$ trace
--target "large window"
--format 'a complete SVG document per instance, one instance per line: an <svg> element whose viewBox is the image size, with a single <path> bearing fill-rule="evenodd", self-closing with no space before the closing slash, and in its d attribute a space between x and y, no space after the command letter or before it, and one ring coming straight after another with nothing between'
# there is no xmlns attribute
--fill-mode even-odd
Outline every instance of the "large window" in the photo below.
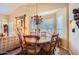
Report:
<svg viewBox="0 0 79 59"><path fill-rule="evenodd" d="M11 22L9 21L10 22L6 21L7 20L2 17L0 19L0 33L4 33L4 25L7 24L8 26L9 37L10 36L14 35L13 34L13 26L14 22L12 20Z"/></svg>
<svg viewBox="0 0 79 59"><path fill-rule="evenodd" d="M5 20L2 16L0 19L0 33L4 33L4 25L8 23L6 20L5 22L6 18Z"/></svg>
<svg viewBox="0 0 79 59"><path fill-rule="evenodd" d="M59 35L62 39L64 36L64 22L63 24L64 20L63 22L64 18L63 20L63 15L60 15L56 16L57 20L56 25L54 21L55 19L53 17L45 19L44 18L39 26L40 30L40 32L46 32L46 35L52 37L50 36L54 33L55 29L54 31L55 27L53 26L57 25L56 29L57 28L56 32L57 31L58 34L59 32ZM35 22L33 21L35 20L31 20L31 32L35 32L36 26Z"/></svg>
<svg viewBox="0 0 79 59"><path fill-rule="evenodd" d="M35 22L32 18L31 23L31 32L35 32L36 26Z"/></svg>
<svg viewBox="0 0 79 59"><path fill-rule="evenodd" d="M0 33L2 33L2 17L0 15Z"/></svg>
<svg viewBox="0 0 79 59"><path fill-rule="evenodd" d="M0 33L2 32L1 29L2 31L2 26L1 25L2 25L0 20Z"/></svg>
<svg viewBox="0 0 79 59"><path fill-rule="evenodd" d="M63 20L63 16L61 15L57 17L57 32L58 32L60 37L63 37L64 35L64 30L63 23L64 25Z"/></svg>
<svg viewBox="0 0 79 59"><path fill-rule="evenodd" d="M9 36L12 36L13 34L13 22L9 22Z"/></svg>
<svg viewBox="0 0 79 59"><path fill-rule="evenodd" d="M42 32L46 32L48 36L52 35L54 31L54 22L53 18L49 18L41 21L43 22L40 24L41 33Z"/></svg>
<svg viewBox="0 0 79 59"><path fill-rule="evenodd" d="M40 30L40 32L46 32L47 36L51 36L49 35L53 34L54 30L54 22L53 18L49 18L47 19L43 19L39 26ZM35 22L33 21L35 20L31 20L31 32L35 32L36 26Z"/></svg>

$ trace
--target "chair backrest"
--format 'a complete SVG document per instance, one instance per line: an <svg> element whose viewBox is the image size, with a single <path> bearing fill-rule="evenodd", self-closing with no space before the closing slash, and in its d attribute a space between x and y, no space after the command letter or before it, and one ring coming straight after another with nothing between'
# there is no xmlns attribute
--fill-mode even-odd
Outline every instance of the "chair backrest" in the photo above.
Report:
<svg viewBox="0 0 79 59"><path fill-rule="evenodd" d="M23 53L23 38L20 32L18 32L18 35L20 46Z"/></svg>
<svg viewBox="0 0 79 59"><path fill-rule="evenodd" d="M33 39L31 38L35 39L35 42L34 43L28 42L26 43L28 43L27 48L27 53L30 54L36 54L37 52L37 47L38 49L37 43L39 39L39 37L34 35L26 35L25 38L26 42L28 38L29 41Z"/></svg>
<svg viewBox="0 0 79 59"><path fill-rule="evenodd" d="M30 32L31 35L36 35L36 32Z"/></svg>
<svg viewBox="0 0 79 59"><path fill-rule="evenodd" d="M52 36L50 44L49 54L55 54L55 50L57 43L58 39L58 35L52 35Z"/></svg>
<svg viewBox="0 0 79 59"><path fill-rule="evenodd" d="M41 37L44 37L46 40L46 32L41 32Z"/></svg>

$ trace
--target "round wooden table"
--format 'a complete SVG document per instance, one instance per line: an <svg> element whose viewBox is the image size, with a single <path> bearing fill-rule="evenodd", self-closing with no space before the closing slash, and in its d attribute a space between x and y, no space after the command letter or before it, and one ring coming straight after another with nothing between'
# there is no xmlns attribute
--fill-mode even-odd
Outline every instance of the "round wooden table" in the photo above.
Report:
<svg viewBox="0 0 79 59"><path fill-rule="evenodd" d="M24 38L26 42L27 43L31 46L29 47L28 48L28 52L33 54L35 50L33 49L37 49L36 50L36 53L40 52L41 48L45 45L44 44L50 43L51 40L52 39L48 37L48 39L40 38L39 36L33 35L25 35ZM37 46L38 47L34 48L35 46L36 44ZM33 50L33 51L32 52L32 50Z"/></svg>
<svg viewBox="0 0 79 59"><path fill-rule="evenodd" d="M40 36L32 35L25 35L24 37L27 43L36 43L36 39L34 38L37 38L37 43L39 44L46 43L51 41L51 37L45 37L48 39L42 38L38 37Z"/></svg>

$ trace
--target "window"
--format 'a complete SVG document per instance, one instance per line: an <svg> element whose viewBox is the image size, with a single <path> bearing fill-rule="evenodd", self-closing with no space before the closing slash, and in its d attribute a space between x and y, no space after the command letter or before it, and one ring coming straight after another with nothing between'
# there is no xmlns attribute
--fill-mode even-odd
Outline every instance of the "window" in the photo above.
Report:
<svg viewBox="0 0 79 59"><path fill-rule="evenodd" d="M36 26L35 22L32 18L31 23L31 32L35 32Z"/></svg>
<svg viewBox="0 0 79 59"><path fill-rule="evenodd" d="M1 16L0 17L0 33L2 33L2 20L3 20Z"/></svg>
<svg viewBox="0 0 79 59"><path fill-rule="evenodd" d="M63 16L61 15L57 17L57 32L58 32L60 37L62 38L64 34L63 22Z"/></svg>
<svg viewBox="0 0 79 59"><path fill-rule="evenodd" d="M53 18L49 18L41 21L43 22L40 24L41 33L42 32L46 32L48 36L52 35L54 31L54 23Z"/></svg>
<svg viewBox="0 0 79 59"><path fill-rule="evenodd" d="M12 36L13 34L13 22L9 22L9 36Z"/></svg>
<svg viewBox="0 0 79 59"><path fill-rule="evenodd" d="M2 26L1 25L2 25L0 20L0 33L2 32L1 29L2 31Z"/></svg>
<svg viewBox="0 0 79 59"><path fill-rule="evenodd" d="M53 35L54 29L54 23L53 18L49 18L47 19L43 19L39 26L40 28L40 32L46 32L46 33L49 37L52 33ZM35 32L36 26L35 22L33 21L35 20L31 20L31 32Z"/></svg>

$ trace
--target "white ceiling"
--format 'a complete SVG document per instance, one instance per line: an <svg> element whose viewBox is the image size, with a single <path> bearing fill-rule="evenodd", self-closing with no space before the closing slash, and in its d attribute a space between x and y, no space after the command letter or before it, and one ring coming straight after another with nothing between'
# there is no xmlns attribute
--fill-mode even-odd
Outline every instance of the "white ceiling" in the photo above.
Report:
<svg viewBox="0 0 79 59"><path fill-rule="evenodd" d="M0 3L0 14L8 15L14 11L14 10L23 5L25 4L23 3Z"/></svg>
<svg viewBox="0 0 79 59"><path fill-rule="evenodd" d="M0 3L0 14L8 15L15 11L16 9L23 5L33 4L31 3ZM38 13L41 15L51 13L53 13L59 10L60 9L56 9L56 10L49 11L42 13ZM60 6L64 4L51 4L55 6L60 5ZM56 7L52 8L55 9L55 8Z"/></svg>
<svg viewBox="0 0 79 59"><path fill-rule="evenodd" d="M37 14L40 15L42 16L45 15L52 14L58 11L62 10L62 8L57 8L59 9L56 9L44 12L40 13Z"/></svg>

